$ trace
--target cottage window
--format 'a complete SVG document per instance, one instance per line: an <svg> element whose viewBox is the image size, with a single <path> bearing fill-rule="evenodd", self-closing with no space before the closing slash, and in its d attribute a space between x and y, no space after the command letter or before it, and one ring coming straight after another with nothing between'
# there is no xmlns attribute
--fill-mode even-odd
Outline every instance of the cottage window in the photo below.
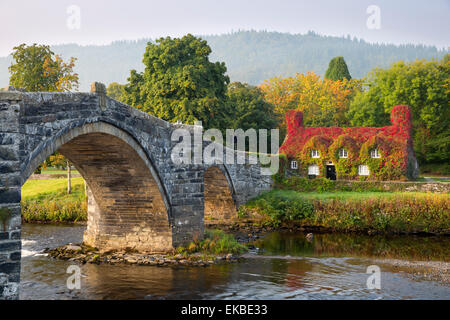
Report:
<svg viewBox="0 0 450 320"><path fill-rule="evenodd" d="M311 157L314 158L320 158L319 151L317 150L312 150L311 153Z"/></svg>
<svg viewBox="0 0 450 320"><path fill-rule="evenodd" d="M348 154L346 150L342 148L339 150L339 158L348 158Z"/></svg>
<svg viewBox="0 0 450 320"><path fill-rule="evenodd" d="M319 166L317 165L310 165L308 168L308 175L314 175L318 176L319 174Z"/></svg>
<svg viewBox="0 0 450 320"><path fill-rule="evenodd" d="M358 170L358 174L361 175L365 176L369 175L369 169L367 165L359 165Z"/></svg>
<svg viewBox="0 0 450 320"><path fill-rule="evenodd" d="M297 161L291 161L291 169L298 169L298 165Z"/></svg>
<svg viewBox="0 0 450 320"><path fill-rule="evenodd" d="M375 149L371 150L371 158L379 158L381 157L379 151L378 153L378 149Z"/></svg>

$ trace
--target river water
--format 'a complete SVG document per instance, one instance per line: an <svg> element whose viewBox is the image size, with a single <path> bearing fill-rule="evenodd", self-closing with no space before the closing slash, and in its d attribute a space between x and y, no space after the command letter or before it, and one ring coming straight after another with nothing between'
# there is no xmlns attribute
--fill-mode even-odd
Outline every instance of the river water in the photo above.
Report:
<svg viewBox="0 0 450 320"><path fill-rule="evenodd" d="M21 299L450 299L450 285L438 279L431 280L418 276L408 267L396 267L382 259L425 261L447 261L450 257L450 238L399 236L395 237L363 236L336 234L317 234L311 242L307 241L304 234L271 233L255 243L257 249L245 255L245 259L239 263L217 265L201 268L164 267L148 266L78 264L74 262L54 260L41 253L46 248L52 248L69 243L81 243L84 226L41 225L23 224L22 239ZM69 290L65 284L69 275L66 271L72 263L81 267L81 290ZM381 272L381 289L368 289L366 283L369 276L366 272L370 265L379 265Z"/></svg>

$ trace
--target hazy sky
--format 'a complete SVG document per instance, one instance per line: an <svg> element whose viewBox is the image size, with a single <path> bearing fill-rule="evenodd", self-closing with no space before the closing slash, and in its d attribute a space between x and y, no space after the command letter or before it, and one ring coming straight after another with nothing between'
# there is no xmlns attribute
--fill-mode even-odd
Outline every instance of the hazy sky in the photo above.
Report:
<svg viewBox="0 0 450 320"><path fill-rule="evenodd" d="M0 0L0 57L10 53L13 47L21 43L59 44L64 43L95 44L105 44L117 40L167 36L179 36L187 33L200 34L217 34L246 29L263 30L296 33L303 33L312 30L322 34L340 36L349 34L371 42L402 43L422 43L446 48L450 46L450 0L340 0L219 0L120 0L16 0L12 1ZM380 10L380 29L369 29L366 24L370 14L365 12L370 5L377 5ZM76 5L80 10L80 29L76 28L77 23L67 11L71 5Z"/></svg>

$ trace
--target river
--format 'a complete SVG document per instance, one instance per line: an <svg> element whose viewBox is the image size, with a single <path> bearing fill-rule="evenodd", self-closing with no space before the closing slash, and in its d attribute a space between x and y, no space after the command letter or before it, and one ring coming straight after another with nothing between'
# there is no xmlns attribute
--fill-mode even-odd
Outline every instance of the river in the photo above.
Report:
<svg viewBox="0 0 450 320"><path fill-rule="evenodd" d="M171 267L81 264L81 290L69 290L65 284L69 275L65 270L75 262L54 260L41 253L46 248L53 248L64 244L81 242L84 226L24 224L22 231L21 299L450 299L450 286L448 282L418 275L411 268L394 266L382 259L394 259L406 262L410 260L421 261L448 261L450 254L450 237L425 237L403 236L391 237L332 234L315 235L312 241L307 241L305 235L276 232L269 234L255 242L256 249L245 255L245 259L239 263L215 265L207 267ZM381 272L380 289L368 289L366 283L369 276L366 272L370 265L379 265Z"/></svg>

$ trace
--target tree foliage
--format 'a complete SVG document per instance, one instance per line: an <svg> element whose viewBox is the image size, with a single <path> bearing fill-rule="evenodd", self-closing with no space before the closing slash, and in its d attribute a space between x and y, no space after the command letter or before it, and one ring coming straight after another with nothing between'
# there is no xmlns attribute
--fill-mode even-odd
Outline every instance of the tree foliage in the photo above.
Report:
<svg viewBox="0 0 450 320"><path fill-rule="evenodd" d="M129 104L160 118L171 122L178 121L191 124L198 120L202 121L205 127L222 127L227 113L226 106L226 89L230 79L225 75L226 69L225 64L219 62L213 63L208 60L211 50L206 41L189 34L181 38L162 38L156 41L156 44L148 43L143 60L146 70L142 73L132 70L125 88L124 101Z"/></svg>
<svg viewBox="0 0 450 320"><path fill-rule="evenodd" d="M335 81L327 79L321 80L319 75L312 72L304 74L296 74L296 76L286 78L276 77L264 82L260 87L263 92L266 100L274 105L274 109L281 127L286 129L285 116L286 111L291 110L299 110L304 113L304 125L317 127L326 126L344 126L348 124L348 120L346 116L352 98L357 91L360 90L360 82L356 80L350 80Z"/></svg>
<svg viewBox="0 0 450 320"><path fill-rule="evenodd" d="M344 37L326 36L311 32L304 34L293 34L276 32L256 31L240 31L227 34L202 36L208 43L212 50L209 60L214 61L224 61L227 66L227 73L232 81L239 81L258 86L262 81L277 76L285 77L309 71L324 75L330 61L334 56L343 55L353 78L362 78L375 67L386 68L397 60L412 61L420 59L442 58L447 50L439 50L434 46L412 45L397 45L381 43L370 43L360 39ZM100 80L105 83L117 82L125 83L131 69L135 69L139 72L143 72L142 55L150 39L139 40L115 41L109 45L83 45L69 44L52 46L52 49L66 57L72 56L77 57L77 70L80 76L80 90L85 91L89 90L90 83ZM11 63L11 57L0 57L0 87L8 85L8 67Z"/></svg>
<svg viewBox="0 0 450 320"><path fill-rule="evenodd" d="M260 88L238 82L234 82L229 85L227 94L228 98L228 103L232 112L228 117L229 119L228 123L230 128L247 130L251 128L258 129L270 129L275 128L277 124L276 117L273 110L273 105L264 100L264 96Z"/></svg>
<svg viewBox="0 0 450 320"><path fill-rule="evenodd" d="M17 87L23 88L28 91L41 91L52 92L56 91L60 92L67 91L78 88L78 74L73 71L76 59L72 57L67 63L62 60L61 56L55 54L51 51L49 46L35 44L28 46L22 44L14 48L12 56L14 61L9 68L10 74L10 85Z"/></svg>
<svg viewBox="0 0 450 320"><path fill-rule="evenodd" d="M352 125L357 126L380 126L389 124L389 115L393 106L400 104L407 104L412 108L414 145L417 157L421 163L427 162L433 163L450 161L450 108L449 104L450 98L450 55L446 55L441 61L431 60L432 61L420 60L410 63L400 61L385 69L378 68L371 72L365 82L366 90L356 96L349 109L348 116Z"/></svg>
<svg viewBox="0 0 450 320"><path fill-rule="evenodd" d="M348 69L347 65L343 57L339 56L332 59L329 64L328 68L325 74L324 78L332 80L343 80L344 78L348 80L351 80L351 76Z"/></svg>
<svg viewBox="0 0 450 320"><path fill-rule="evenodd" d="M75 64L76 58L71 57L68 63L64 62L60 56L55 54L51 51L49 46L35 44L28 46L22 44L19 46L15 47L12 56L14 61L9 68L11 74L10 81L10 85L30 91L39 92L63 92L78 88L78 74L73 71ZM42 169L52 165L58 166L67 162L63 155L56 152L34 171L40 175Z"/></svg>
<svg viewBox="0 0 450 320"><path fill-rule="evenodd" d="M116 82L113 82L109 84L106 90L107 90L107 95L112 98L119 101L122 101L124 92L125 85L122 85Z"/></svg>

